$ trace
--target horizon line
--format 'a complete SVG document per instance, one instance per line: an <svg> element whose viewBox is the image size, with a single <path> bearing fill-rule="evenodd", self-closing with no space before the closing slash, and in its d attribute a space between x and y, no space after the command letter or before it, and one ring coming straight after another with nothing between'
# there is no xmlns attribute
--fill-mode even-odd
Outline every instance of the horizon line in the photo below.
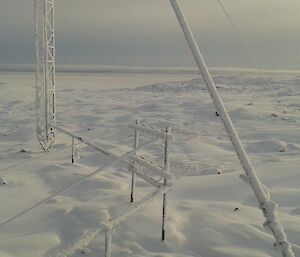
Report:
<svg viewBox="0 0 300 257"><path fill-rule="evenodd" d="M158 66L154 67L150 66L125 66L103 65L56 65L56 71L59 73L142 73L151 73L190 74L199 74L197 67L188 67L172 66L168 67L164 66ZM300 70L290 69L259 69L243 67L208 67L212 72L237 73L264 74L291 74L300 75ZM0 72L35 72L35 65L31 64L0 64Z"/></svg>

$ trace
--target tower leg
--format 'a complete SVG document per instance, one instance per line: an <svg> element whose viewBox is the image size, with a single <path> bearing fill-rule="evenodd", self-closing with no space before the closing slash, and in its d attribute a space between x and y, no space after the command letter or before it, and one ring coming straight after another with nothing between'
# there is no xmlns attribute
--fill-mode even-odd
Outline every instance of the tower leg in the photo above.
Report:
<svg viewBox="0 0 300 257"><path fill-rule="evenodd" d="M54 12L54 0L35 0L35 45L36 49L35 53L36 61L36 74L35 78L36 82L36 100L37 122L36 131L37 129L37 138L44 150L48 151L54 142L55 136L55 119L56 121L55 112L56 112L55 107L55 35Z"/></svg>

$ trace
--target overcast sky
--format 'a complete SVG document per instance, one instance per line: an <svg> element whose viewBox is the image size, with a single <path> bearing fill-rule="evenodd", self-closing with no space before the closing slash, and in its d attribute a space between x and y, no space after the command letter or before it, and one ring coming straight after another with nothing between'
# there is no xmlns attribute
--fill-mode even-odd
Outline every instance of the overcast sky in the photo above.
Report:
<svg viewBox="0 0 300 257"><path fill-rule="evenodd" d="M126 66L184 66L189 67L194 65L193 61L168 0L56 0L56 18L57 60L58 64L68 64L81 65L88 64ZM237 26L242 33L263 68L272 69L300 69L300 0L222 0L227 8ZM216 0L179 0L194 32L208 64L215 67L254 67L237 39ZM4 64L13 63L29 64L34 62L33 5L33 0L0 0L0 63Z"/></svg>

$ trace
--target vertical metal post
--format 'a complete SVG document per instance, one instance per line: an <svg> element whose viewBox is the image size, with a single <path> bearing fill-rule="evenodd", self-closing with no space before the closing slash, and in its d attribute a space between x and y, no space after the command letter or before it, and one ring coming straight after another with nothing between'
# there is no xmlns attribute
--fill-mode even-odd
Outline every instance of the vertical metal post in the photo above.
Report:
<svg viewBox="0 0 300 257"><path fill-rule="evenodd" d="M75 140L73 136L72 138L72 158L71 159L73 164L75 161Z"/></svg>
<svg viewBox="0 0 300 257"><path fill-rule="evenodd" d="M163 201L162 220L162 231L161 240L164 241L165 241L166 226L167 212L167 193L164 193L163 196ZM169 172L170 168L170 142L168 137L165 141L164 158L164 167L165 171ZM169 127L166 128L166 133L169 134L171 133L171 128ZM166 186L168 182L167 176L165 179L164 177L164 185Z"/></svg>
<svg viewBox="0 0 300 257"><path fill-rule="evenodd" d="M137 169L137 167L134 161L133 161L131 165L132 172L131 189L131 197L130 202L133 203L135 194L135 190L136 178L135 169ZM136 129L135 128L134 135L134 149L136 149L138 147L139 143L139 131ZM137 121L135 122L137 125L140 124L139 120L135 120ZM132 153L135 155L136 153L137 152Z"/></svg>
<svg viewBox="0 0 300 257"><path fill-rule="evenodd" d="M105 257L111 257L111 252L112 236L112 231L110 230L108 231L106 231L105 234Z"/></svg>

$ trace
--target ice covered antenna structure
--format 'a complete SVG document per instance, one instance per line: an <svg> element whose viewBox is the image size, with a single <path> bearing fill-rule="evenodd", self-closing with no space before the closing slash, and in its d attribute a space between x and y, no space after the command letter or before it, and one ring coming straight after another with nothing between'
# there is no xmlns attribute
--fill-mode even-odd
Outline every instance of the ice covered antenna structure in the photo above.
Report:
<svg viewBox="0 0 300 257"><path fill-rule="evenodd" d="M54 0L34 0L35 31L35 42L36 74L35 78L36 88L36 100L37 122L36 128L37 132L37 138L43 148L47 151L49 150L53 143L55 138L55 130L54 132L56 118L55 115L55 38L54 15Z"/></svg>
<svg viewBox="0 0 300 257"><path fill-rule="evenodd" d="M256 196L263 213L266 219L266 224L271 231L276 241L276 246L281 252L283 257L295 257L290 244L287 239L286 234L282 226L276 213L276 204L270 200L270 197L266 189L262 184L257 176L253 166L241 142L233 124L226 110L222 100L218 92L197 44L185 17L177 1L178 0L170 0L172 6L176 15L185 37L192 52L201 74L207 86L207 88L221 118L229 138L230 139L242 166L246 174L246 177Z"/></svg>

